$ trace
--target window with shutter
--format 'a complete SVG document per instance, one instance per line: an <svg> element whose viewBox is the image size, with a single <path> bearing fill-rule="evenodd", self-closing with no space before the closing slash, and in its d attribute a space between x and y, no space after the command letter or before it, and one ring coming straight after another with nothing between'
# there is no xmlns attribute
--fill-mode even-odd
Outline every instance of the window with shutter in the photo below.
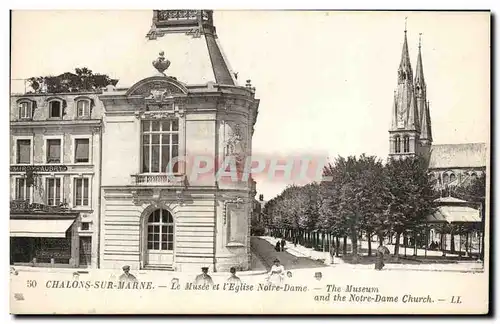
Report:
<svg viewBox="0 0 500 324"><path fill-rule="evenodd" d="M80 118L86 118L90 117L90 101L88 100L81 100L77 101L77 117Z"/></svg>
<svg viewBox="0 0 500 324"><path fill-rule="evenodd" d="M61 163L61 140L59 139L48 139L47 142L47 163Z"/></svg>
<svg viewBox="0 0 500 324"><path fill-rule="evenodd" d="M90 161L89 158L89 139L76 139L75 142L75 163L87 163Z"/></svg>
<svg viewBox="0 0 500 324"><path fill-rule="evenodd" d="M31 119L33 115L32 110L32 104L29 102L23 102L19 103L19 119Z"/></svg>
<svg viewBox="0 0 500 324"><path fill-rule="evenodd" d="M27 139L23 139L21 140L17 140L17 164L30 164L31 162L31 140Z"/></svg>

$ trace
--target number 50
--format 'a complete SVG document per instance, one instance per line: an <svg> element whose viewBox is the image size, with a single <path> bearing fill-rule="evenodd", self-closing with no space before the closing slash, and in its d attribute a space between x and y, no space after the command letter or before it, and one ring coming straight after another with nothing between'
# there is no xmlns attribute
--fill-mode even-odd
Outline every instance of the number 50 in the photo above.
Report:
<svg viewBox="0 0 500 324"><path fill-rule="evenodd" d="M27 287L30 288L35 288L37 285L37 281L35 280L27 280Z"/></svg>

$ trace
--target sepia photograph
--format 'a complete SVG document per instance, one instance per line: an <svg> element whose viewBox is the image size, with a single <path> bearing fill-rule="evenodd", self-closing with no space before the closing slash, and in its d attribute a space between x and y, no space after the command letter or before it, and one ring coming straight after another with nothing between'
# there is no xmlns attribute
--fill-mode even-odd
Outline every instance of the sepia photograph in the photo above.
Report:
<svg viewBox="0 0 500 324"><path fill-rule="evenodd" d="M141 10L51 10L14 10L10 11L9 202L10 268L9 299L10 314L250 314L354 314L489 314L490 309L491 75L491 11L382 11L161 9Z"/></svg>

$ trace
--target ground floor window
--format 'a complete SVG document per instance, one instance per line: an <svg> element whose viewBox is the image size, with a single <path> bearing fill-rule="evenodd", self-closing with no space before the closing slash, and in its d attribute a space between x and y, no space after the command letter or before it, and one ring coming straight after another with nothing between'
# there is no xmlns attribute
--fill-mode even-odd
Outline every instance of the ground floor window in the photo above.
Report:
<svg viewBox="0 0 500 324"><path fill-rule="evenodd" d="M11 260L11 264L18 263L31 263L35 257L37 263L51 263L51 259L54 259L54 263L61 264L69 264L71 257L71 237L61 238L50 238L28 237L11 237L10 242Z"/></svg>

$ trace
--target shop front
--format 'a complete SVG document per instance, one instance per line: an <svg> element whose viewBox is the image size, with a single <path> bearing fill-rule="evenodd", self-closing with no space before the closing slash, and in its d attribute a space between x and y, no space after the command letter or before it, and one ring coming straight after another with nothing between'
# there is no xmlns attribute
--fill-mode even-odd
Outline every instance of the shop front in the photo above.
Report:
<svg viewBox="0 0 500 324"><path fill-rule="evenodd" d="M19 265L43 267L78 267L80 262L79 253L79 245L76 221L79 214L74 212L60 208L37 204L32 204L22 201L11 201L10 226L10 263L13 265Z"/></svg>

